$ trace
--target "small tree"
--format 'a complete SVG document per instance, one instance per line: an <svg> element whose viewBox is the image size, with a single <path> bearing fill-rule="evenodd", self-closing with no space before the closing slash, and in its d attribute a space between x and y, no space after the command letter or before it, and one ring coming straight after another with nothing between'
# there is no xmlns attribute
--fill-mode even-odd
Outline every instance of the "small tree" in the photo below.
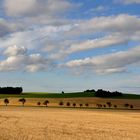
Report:
<svg viewBox="0 0 140 140"><path fill-rule="evenodd" d="M84 105L87 107L90 105L87 103Z"/></svg>
<svg viewBox="0 0 140 140"><path fill-rule="evenodd" d="M106 104L107 104L109 108L112 106L111 102L107 102Z"/></svg>
<svg viewBox="0 0 140 140"><path fill-rule="evenodd" d="M114 108L117 108L117 105L114 105Z"/></svg>
<svg viewBox="0 0 140 140"><path fill-rule="evenodd" d="M102 108L102 105L101 104L97 104L95 105L99 108Z"/></svg>
<svg viewBox="0 0 140 140"><path fill-rule="evenodd" d="M76 107L76 103L73 103L73 107Z"/></svg>
<svg viewBox="0 0 140 140"><path fill-rule="evenodd" d="M106 108L106 105L103 105L104 108Z"/></svg>
<svg viewBox="0 0 140 140"><path fill-rule="evenodd" d="M26 101L26 99L24 98L20 99L19 98L19 102L21 102L23 106L24 106L24 105Z"/></svg>
<svg viewBox="0 0 140 140"><path fill-rule="evenodd" d="M40 106L42 104L39 102L37 102L37 105Z"/></svg>
<svg viewBox="0 0 140 140"><path fill-rule="evenodd" d="M130 105L130 108L133 109L134 108L133 105Z"/></svg>
<svg viewBox="0 0 140 140"><path fill-rule="evenodd" d="M49 102L48 100L45 100L43 104L46 105L46 108Z"/></svg>
<svg viewBox="0 0 140 140"><path fill-rule="evenodd" d="M125 106L123 107L128 108L129 106L129 104L127 103L123 105Z"/></svg>
<svg viewBox="0 0 140 140"><path fill-rule="evenodd" d="M70 103L68 101L66 105L69 106L70 106Z"/></svg>
<svg viewBox="0 0 140 140"><path fill-rule="evenodd" d="M61 106L65 104L61 101L62 102L59 102L60 107Z"/></svg>
<svg viewBox="0 0 140 140"><path fill-rule="evenodd" d="M4 99L4 102L6 106L9 104L9 100L7 99L8 98Z"/></svg>
<svg viewBox="0 0 140 140"><path fill-rule="evenodd" d="M79 104L80 107L84 106L82 105L84 104Z"/></svg>

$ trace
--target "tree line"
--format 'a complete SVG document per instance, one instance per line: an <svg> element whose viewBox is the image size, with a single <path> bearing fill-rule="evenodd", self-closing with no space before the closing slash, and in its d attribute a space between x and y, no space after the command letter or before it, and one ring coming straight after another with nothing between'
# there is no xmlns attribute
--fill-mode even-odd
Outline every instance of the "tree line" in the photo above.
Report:
<svg viewBox="0 0 140 140"><path fill-rule="evenodd" d="M89 89L83 92L88 93L92 93L96 96L94 97L114 97L121 96L124 95L120 92L116 91L112 92L101 89L98 89L96 92L94 89L90 90Z"/></svg>
<svg viewBox="0 0 140 140"><path fill-rule="evenodd" d="M0 87L0 94L21 94L23 90L22 87Z"/></svg>

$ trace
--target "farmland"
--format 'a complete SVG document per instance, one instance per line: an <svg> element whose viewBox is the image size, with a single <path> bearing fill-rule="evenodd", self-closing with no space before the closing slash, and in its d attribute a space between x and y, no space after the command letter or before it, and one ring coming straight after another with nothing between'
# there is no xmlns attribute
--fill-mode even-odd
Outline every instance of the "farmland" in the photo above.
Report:
<svg viewBox="0 0 140 140"><path fill-rule="evenodd" d="M57 140L73 140L71 139L78 140L105 140L103 139L112 140L140 140L140 135L139 131L140 129L140 111L134 111L123 110L125 111L117 110L85 110L75 109L77 110L71 109L60 108L32 107L15 107L7 106L9 107L1 106L0 109L0 129L3 131L0 131L0 136L1 140L39 140L47 140L45 139L53 140L57 138Z"/></svg>
<svg viewBox="0 0 140 140"><path fill-rule="evenodd" d="M121 98L103 98L95 97L94 94L76 93L61 94L37 93L24 93L21 95L8 95L0 94L0 140L45 140L53 140L57 138L57 140L103 140L105 139L110 140L139 140L140 138L139 129L140 131L140 102L139 95L125 95ZM26 101L24 105L18 99L25 99ZM4 101L6 99L10 100L6 107L6 105ZM43 104L45 101L49 101L47 107ZM98 108L97 105L98 104L102 105L102 107ZM109 108L108 103L112 103ZM129 107L133 104L133 108ZM129 106L123 106L128 104ZM38 106L38 102L40 103Z"/></svg>
<svg viewBox="0 0 140 140"><path fill-rule="evenodd" d="M4 103L4 99L7 98L9 99L9 105L21 106L21 102L19 102L19 99L24 98L26 99L25 106L37 106L37 103L40 102L40 106L43 106L43 102L46 100L50 101L49 102L48 106L51 107L60 107L60 106L59 103L62 102L63 104L61 107L67 107L66 103L67 105L68 101L70 103L69 107L73 107L73 104L75 104L75 107L79 107L79 106L81 103L84 108L87 103L88 105L88 107L91 108L96 108L98 103L106 107L103 108L108 108L107 106L107 102L110 102L111 104L111 108L114 108L115 105L117 105L116 109L117 108L127 108L123 106L126 104L128 104L133 105L134 109L140 109L140 95L130 94L123 94L123 96L119 97L103 98L99 97L95 97L93 93L88 93L80 92L78 93L67 93L63 94L59 93L22 93L21 95L11 94L12 95L6 94L0 94L0 105L5 105Z"/></svg>

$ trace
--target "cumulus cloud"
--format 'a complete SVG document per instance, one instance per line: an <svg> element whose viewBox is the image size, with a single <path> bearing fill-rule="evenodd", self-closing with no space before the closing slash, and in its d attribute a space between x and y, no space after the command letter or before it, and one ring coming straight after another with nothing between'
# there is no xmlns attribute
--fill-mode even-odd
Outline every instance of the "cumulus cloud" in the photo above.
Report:
<svg viewBox="0 0 140 140"><path fill-rule="evenodd" d="M90 19L72 20L63 17L63 13L68 10L75 6L69 1L65 0L5 0L4 4L5 8L5 11L9 18L8 20L5 19L0 20L0 36L3 36L0 39L0 49L2 49L4 57L1 58L0 63L0 71L27 71L32 72L46 70L53 67L53 63L60 64L66 61L66 56L78 52L96 49L100 48L105 48L119 45L123 45L129 42L134 42L140 40L140 17L126 14L122 14L113 16L106 16L94 17ZM76 68L80 68L80 70L91 70L97 73L102 73L106 74L111 73L122 72L127 71L127 66L137 63L140 59L140 51L139 47L136 47L124 52L116 52L116 53L99 56L83 58L77 60L73 60L69 61L65 64L63 66L71 69ZM94 10L99 11L104 10L104 7L100 6ZM9 20L10 18L14 20ZM71 57L67 59L68 61ZM23 25L20 22L22 21ZM90 39L88 38L90 35Z"/></svg>
<svg viewBox="0 0 140 140"><path fill-rule="evenodd" d="M85 70L83 69L89 68L93 71L97 73L102 73L104 74L113 73L125 71L127 68L127 66L140 62L140 46L134 48L132 48L126 51L118 52L110 54L100 56L92 57L90 59L90 57L83 59L74 60L67 62L67 63L63 65L70 68L79 68Z"/></svg>
<svg viewBox="0 0 140 140"><path fill-rule="evenodd" d="M10 56L23 55L26 53L27 49L26 48L22 46L23 47L17 47L16 45L14 46L9 47L4 51L4 55Z"/></svg>
<svg viewBox="0 0 140 140"><path fill-rule="evenodd" d="M25 47L14 46L12 47L8 47L3 53L4 56L6 56L6 59L0 60L0 71L25 71L32 72L41 71L45 70L45 71L50 69L50 67L51 69L53 65L51 61L51 60L44 57L40 54L36 53L37 54L29 54L27 53L27 49L23 48Z"/></svg>

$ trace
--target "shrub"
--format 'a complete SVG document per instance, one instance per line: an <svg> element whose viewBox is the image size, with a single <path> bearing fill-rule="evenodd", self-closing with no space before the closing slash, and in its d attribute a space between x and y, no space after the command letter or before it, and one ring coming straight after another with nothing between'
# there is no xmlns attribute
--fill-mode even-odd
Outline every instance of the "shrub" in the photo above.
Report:
<svg viewBox="0 0 140 140"><path fill-rule="evenodd" d="M104 108L106 108L106 105L103 105Z"/></svg>
<svg viewBox="0 0 140 140"><path fill-rule="evenodd" d="M79 104L80 107L84 106L82 105L84 104Z"/></svg>

